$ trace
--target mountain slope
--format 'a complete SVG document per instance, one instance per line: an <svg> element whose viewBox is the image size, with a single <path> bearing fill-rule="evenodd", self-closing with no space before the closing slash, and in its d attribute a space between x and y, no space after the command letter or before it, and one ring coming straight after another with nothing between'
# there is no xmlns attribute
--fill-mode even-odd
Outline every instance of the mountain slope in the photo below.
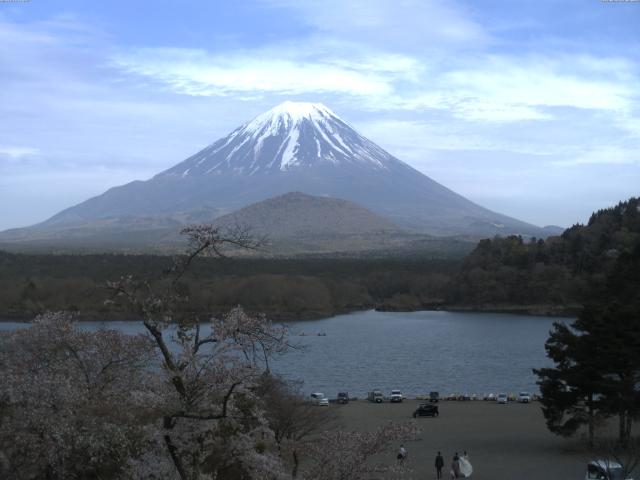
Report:
<svg viewBox="0 0 640 480"><path fill-rule="evenodd" d="M309 237L343 235L354 235L373 234L388 231L397 231L397 227L386 219L352 202L330 198L316 197L296 192L293 192L250 205L230 214L215 219L215 224L229 229L236 226L247 227L253 232L273 238Z"/></svg>
<svg viewBox="0 0 640 480"><path fill-rule="evenodd" d="M388 153L358 133L325 106L317 104L285 102L242 126L184 161L146 181L137 181L111 189L103 194L61 212L45 222L23 232L24 236L53 229L79 228L114 218L118 224L124 218L134 226L137 218L156 219L160 224L169 219L185 219L194 217L193 212L205 212L215 217L272 197L294 191L312 195L349 200L385 217L400 227L417 232L440 235L492 236L496 234L515 234L545 236L545 231L533 225L487 210L434 181Z"/></svg>

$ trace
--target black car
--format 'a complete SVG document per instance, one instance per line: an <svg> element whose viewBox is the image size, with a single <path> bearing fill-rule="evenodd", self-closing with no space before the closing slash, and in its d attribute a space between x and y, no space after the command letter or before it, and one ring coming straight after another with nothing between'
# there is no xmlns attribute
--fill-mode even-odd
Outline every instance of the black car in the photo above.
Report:
<svg viewBox="0 0 640 480"><path fill-rule="evenodd" d="M339 392L337 395L337 403L340 404L345 404L349 403L349 396L347 392Z"/></svg>
<svg viewBox="0 0 640 480"><path fill-rule="evenodd" d="M419 405L417 409L413 413L414 418L421 416L428 416L435 417L439 415L438 407L439 406L427 403Z"/></svg>

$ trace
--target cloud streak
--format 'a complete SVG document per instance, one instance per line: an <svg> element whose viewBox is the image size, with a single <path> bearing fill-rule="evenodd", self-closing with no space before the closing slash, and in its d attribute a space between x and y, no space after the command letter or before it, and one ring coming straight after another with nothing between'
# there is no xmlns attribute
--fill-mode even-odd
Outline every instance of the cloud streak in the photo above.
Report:
<svg viewBox="0 0 640 480"><path fill-rule="evenodd" d="M0 160L3 157L8 158L9 161L20 161L21 159L35 155L39 153L39 149L35 148L20 146L0 145Z"/></svg>
<svg viewBox="0 0 640 480"><path fill-rule="evenodd" d="M201 96L274 93L285 95L296 95L308 93L320 94L325 92L340 93L350 95L384 95L390 93L392 88L389 80L383 76L381 71L372 67L356 68L331 62L295 60L279 58L266 58L259 52L245 56L240 54L221 56L212 55L202 50L178 49L144 49L124 54L117 55L111 64L126 72L143 76L165 85L175 92L190 95Z"/></svg>
<svg viewBox="0 0 640 480"><path fill-rule="evenodd" d="M623 60L581 56L551 57L535 56L523 58L495 54L450 60L418 57L368 50L335 41L336 49L330 52L313 42L297 47L289 45L252 50L244 50L218 55L201 50L183 49L149 48L120 53L112 59L112 65L126 73L142 77L176 93L197 96L270 95L333 94L357 98L361 105L371 110L443 110L458 118L471 121L514 122L526 120L547 120L555 116L553 108L566 108L609 111L628 115L640 98L640 85L637 68ZM602 66L609 61L617 65L617 70L604 72Z"/></svg>

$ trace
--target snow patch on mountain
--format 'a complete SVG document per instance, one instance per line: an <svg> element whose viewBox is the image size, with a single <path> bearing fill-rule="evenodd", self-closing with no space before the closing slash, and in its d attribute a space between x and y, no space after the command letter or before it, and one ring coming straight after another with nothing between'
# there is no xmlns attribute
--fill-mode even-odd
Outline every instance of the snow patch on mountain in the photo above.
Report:
<svg viewBox="0 0 640 480"><path fill-rule="evenodd" d="M159 175L179 175L184 177L231 172L245 175L285 173L297 168L327 166L350 165L355 168L372 168L376 170L388 170L390 164L403 164L359 134L326 106L316 103L287 101L261 114L187 160L164 172Z"/></svg>
<svg viewBox="0 0 640 480"><path fill-rule="evenodd" d="M299 129L293 129L288 133L286 148L282 156L280 164L280 169L285 170L291 165L295 165L297 160L295 155L299 146L298 142L299 138Z"/></svg>
<svg viewBox="0 0 640 480"><path fill-rule="evenodd" d="M283 146L285 145L279 164L282 171L298 164L297 153L300 149L300 132L303 123L309 123L331 148L338 150L345 155L356 155L344 142L332 126L335 121L344 122L328 108L320 103L295 102L287 101L258 116L241 128L239 133L247 136L247 140L252 140L254 145L254 153L258 156L267 138L280 136L285 132L286 136ZM315 138L317 158L324 158L320 142ZM334 135L343 148L338 147L330 138ZM328 158L333 159L328 151Z"/></svg>

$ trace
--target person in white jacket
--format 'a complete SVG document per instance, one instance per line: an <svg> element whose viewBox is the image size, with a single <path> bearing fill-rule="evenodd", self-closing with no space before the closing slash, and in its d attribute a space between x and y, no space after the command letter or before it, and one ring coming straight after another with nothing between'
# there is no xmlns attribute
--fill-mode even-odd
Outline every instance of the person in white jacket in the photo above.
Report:
<svg viewBox="0 0 640 480"><path fill-rule="evenodd" d="M406 458L408 453L404 446L405 445L400 445L400 446L397 457L398 460L401 464Z"/></svg>

